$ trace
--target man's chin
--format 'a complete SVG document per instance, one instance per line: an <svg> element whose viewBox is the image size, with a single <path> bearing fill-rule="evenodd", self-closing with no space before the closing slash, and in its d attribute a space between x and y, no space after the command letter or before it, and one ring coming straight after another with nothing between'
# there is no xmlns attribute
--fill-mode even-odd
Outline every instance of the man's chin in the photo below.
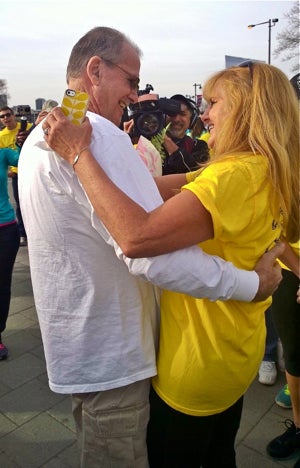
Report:
<svg viewBox="0 0 300 468"><path fill-rule="evenodd" d="M183 131L175 131L169 130L168 133L172 138L174 138L178 139L183 138L183 136L186 134L181 132Z"/></svg>

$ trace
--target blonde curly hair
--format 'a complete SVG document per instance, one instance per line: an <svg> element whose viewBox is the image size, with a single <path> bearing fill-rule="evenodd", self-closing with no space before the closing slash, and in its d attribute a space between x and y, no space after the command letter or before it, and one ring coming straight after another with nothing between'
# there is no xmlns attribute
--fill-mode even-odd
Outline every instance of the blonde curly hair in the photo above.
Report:
<svg viewBox="0 0 300 468"><path fill-rule="evenodd" d="M269 161L269 179L272 185L272 199L270 203L274 213L280 205L284 221L284 233L287 241L294 242L299 239L299 105L295 90L284 73L274 66L261 63L251 63L246 67L237 66L218 72L209 79L205 85L203 94L206 101L210 102L217 86L221 85L229 106L229 113L220 130L215 136L212 163L233 153L244 153L263 154Z"/></svg>

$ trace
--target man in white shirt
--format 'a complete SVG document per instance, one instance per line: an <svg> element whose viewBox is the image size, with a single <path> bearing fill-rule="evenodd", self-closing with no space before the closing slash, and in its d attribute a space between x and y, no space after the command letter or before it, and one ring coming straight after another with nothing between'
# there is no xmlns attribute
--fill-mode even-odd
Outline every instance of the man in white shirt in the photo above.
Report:
<svg viewBox="0 0 300 468"><path fill-rule="evenodd" d="M272 280L263 267L260 277L254 272L242 271L216 257L207 256L197 246L170 254L144 259L130 259L125 257L97 216L72 167L51 150L45 142L41 124L29 136L22 150L19 165L19 186L22 210L27 233L33 291L43 339L50 388L55 392L72 394L73 414L76 422L81 451L81 467L147 467L146 431L149 412L148 394L151 377L156 374L155 355L159 322L158 291L150 282L162 288L185 292L200 297L206 296L213 300L234 298L247 301L271 293L277 280ZM136 153L127 135L118 128L125 106L136 101L140 66L140 50L124 35L111 28L99 27L90 31L77 42L72 51L67 71L68 87L89 93L91 98L88 116L93 127L91 148L97 160L116 184L148 210L152 210L163 202L150 174ZM272 270L271 264L265 268Z"/></svg>

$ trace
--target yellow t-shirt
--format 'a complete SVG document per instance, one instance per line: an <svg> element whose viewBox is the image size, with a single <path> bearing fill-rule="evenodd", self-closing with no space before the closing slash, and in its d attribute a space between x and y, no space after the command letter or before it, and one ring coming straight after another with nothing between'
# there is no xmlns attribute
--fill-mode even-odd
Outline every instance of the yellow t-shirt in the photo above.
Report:
<svg viewBox="0 0 300 468"><path fill-rule="evenodd" d="M265 322L264 313L271 303L271 299L258 303L247 303L236 301L212 302L207 299L197 299L187 295L164 290L161 300L161 327L158 360L158 375L153 380L153 386L160 397L169 405L177 410L190 415L205 416L222 412L236 402L245 392L255 377L264 353L265 343ZM214 229L214 239L201 243L201 247L207 253L220 256L240 267L248 270L252 270L257 261L281 234L280 219L274 219L270 210L270 185L267 181L267 160L263 156L243 155L239 154L212 164L203 170L194 181L182 188L190 190L199 198L212 217Z"/></svg>
<svg viewBox="0 0 300 468"><path fill-rule="evenodd" d="M16 143L16 136L17 134L20 129L20 122L17 122L17 124L15 128L11 130L7 129L6 127L2 130L0 132L0 148L8 148L15 149L17 148ZM13 172L17 173L17 168L13 166L9 167ZM32 125L31 123L27 123L27 131Z"/></svg>
<svg viewBox="0 0 300 468"><path fill-rule="evenodd" d="M0 131L0 148L9 148L16 149L16 136L20 128L20 123L18 122L17 121L17 125L14 129L10 130L5 127L4 129Z"/></svg>

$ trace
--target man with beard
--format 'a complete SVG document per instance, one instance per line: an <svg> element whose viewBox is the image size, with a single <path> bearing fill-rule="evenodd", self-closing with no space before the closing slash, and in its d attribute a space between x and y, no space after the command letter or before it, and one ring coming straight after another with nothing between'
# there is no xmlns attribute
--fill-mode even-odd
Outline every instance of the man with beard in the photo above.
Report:
<svg viewBox="0 0 300 468"><path fill-rule="evenodd" d="M168 116L167 122L169 125L163 143L163 149L165 154L163 156L163 175L170 174L188 172L198 169L200 164L209 160L209 150L206 142L201 140L191 138L186 133L188 129L192 129L199 117L199 110L194 102L180 94L176 94L170 98L181 103L181 111L177 114L173 116Z"/></svg>

